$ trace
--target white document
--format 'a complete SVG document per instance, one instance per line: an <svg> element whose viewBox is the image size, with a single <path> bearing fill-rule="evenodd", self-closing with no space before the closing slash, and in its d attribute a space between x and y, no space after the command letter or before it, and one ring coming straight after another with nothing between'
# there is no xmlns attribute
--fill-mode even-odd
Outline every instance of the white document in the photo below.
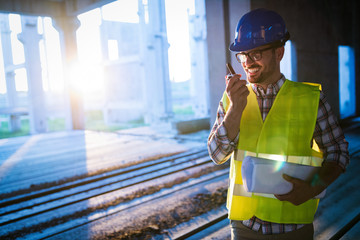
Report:
<svg viewBox="0 0 360 240"><path fill-rule="evenodd" d="M297 178L303 180L311 180L314 175L319 171L320 167L315 167L279 161L270 160L261 158L246 156L243 161L241 170L243 181L244 187L246 191L256 193L280 194L285 194L291 191L293 187L291 183L283 179L282 175L286 174L292 177ZM316 198L320 198L325 196L325 190L316 197Z"/></svg>

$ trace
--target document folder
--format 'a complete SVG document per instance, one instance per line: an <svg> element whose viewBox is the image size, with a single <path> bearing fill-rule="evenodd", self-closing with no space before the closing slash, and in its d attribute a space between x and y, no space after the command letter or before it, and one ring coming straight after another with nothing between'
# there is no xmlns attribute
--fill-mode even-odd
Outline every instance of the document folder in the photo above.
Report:
<svg viewBox="0 0 360 240"><path fill-rule="evenodd" d="M243 181L243 185L246 191L250 192L257 193L280 194L278 195L289 193L293 187L291 183L283 179L282 175L286 174L292 177L297 178L303 180L311 180L316 173L320 170L320 167L316 167L297 164L280 161L266 159L249 156L246 156L243 161L241 170ZM315 197L316 198L321 198L325 196L325 190Z"/></svg>

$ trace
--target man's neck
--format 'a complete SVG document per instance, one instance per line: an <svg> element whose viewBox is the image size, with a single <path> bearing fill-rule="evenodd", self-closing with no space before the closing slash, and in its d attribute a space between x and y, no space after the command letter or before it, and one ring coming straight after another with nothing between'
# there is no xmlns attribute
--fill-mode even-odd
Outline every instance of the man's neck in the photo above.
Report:
<svg viewBox="0 0 360 240"><path fill-rule="evenodd" d="M254 85L259 86L265 90L267 89L270 84L276 84L276 82L277 82L282 78L282 74L281 73L277 74L277 77L275 77L269 78L269 80L263 83L257 83Z"/></svg>

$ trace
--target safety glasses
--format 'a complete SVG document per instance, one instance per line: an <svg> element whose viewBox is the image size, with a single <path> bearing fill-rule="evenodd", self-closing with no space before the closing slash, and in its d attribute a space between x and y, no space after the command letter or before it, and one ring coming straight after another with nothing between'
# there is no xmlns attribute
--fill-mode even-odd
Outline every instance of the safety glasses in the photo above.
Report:
<svg viewBox="0 0 360 240"><path fill-rule="evenodd" d="M262 52L269 50L274 48L274 46L270 46L270 47L262 49L252 51L247 53L243 52L240 52L235 54L236 58L239 63L243 63L246 62L248 56L252 61L258 61L262 59Z"/></svg>

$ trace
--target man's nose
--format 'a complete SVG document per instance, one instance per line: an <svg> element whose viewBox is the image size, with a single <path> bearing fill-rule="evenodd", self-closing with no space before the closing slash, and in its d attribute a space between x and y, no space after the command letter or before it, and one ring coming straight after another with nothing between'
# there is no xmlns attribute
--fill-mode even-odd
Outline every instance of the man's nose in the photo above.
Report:
<svg viewBox="0 0 360 240"><path fill-rule="evenodd" d="M248 55L246 55L246 59L245 62L242 63L246 66L249 66L253 64L254 62L252 58Z"/></svg>

